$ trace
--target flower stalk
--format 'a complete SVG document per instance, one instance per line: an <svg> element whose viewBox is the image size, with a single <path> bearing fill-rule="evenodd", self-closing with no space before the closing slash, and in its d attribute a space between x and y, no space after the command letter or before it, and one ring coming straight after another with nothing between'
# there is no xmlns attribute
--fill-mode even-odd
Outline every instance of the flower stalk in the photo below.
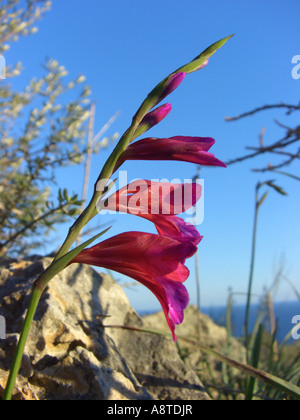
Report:
<svg viewBox="0 0 300 420"><path fill-rule="evenodd" d="M186 75L207 65L209 57L213 54L231 38L230 36L214 44L197 57L191 62L172 73L155 87L146 98L134 116L130 125L107 160L95 183L93 195L88 205L69 230L66 238L53 261L36 281L33 287L31 299L11 368L3 400L11 400L16 380L21 364L23 354L30 329L39 301L50 280L72 263L89 263L114 268L118 266L120 272L131 273L130 259L123 264L117 261L111 262L117 255L111 256L107 250L111 244L118 244L118 240L127 240L134 237L138 243L143 245L140 251L145 265L138 272L133 270L132 276L151 289L160 301L165 312L168 323L175 339L174 329L175 325L182 322L184 309L188 303L188 295L182 283L189 275L184 265L185 259L193 255L201 238L199 234L196 238L194 231L184 225L181 220L172 214L171 219L166 218L164 227L158 227L158 232L169 231L170 227L177 232L174 237L169 236L144 234L143 241L137 233L129 232L120 238L115 237L86 250L88 246L107 231L102 232L71 251L70 250L85 226L97 213L97 204L103 193L107 192L107 185L118 164L131 142L165 117L171 109L170 104L151 110L179 86ZM157 250L169 260L161 279L159 273L151 272L151 267L147 265L148 250L150 250L153 242L157 243ZM128 242L126 247L120 249L127 258ZM161 222L156 218L153 222L158 226ZM177 256L174 260L170 250L174 251ZM178 278L174 278L174 273L178 273ZM99 190L99 180L101 186ZM186 160L183 156L182 160Z"/></svg>
<svg viewBox="0 0 300 420"><path fill-rule="evenodd" d="M30 302L28 311L26 316L21 334L18 343L15 353L7 383L3 398L3 400L10 400L14 391L15 383L21 364L24 351L30 330L31 325L42 294L42 292L39 288L35 287L32 292L31 300Z"/></svg>

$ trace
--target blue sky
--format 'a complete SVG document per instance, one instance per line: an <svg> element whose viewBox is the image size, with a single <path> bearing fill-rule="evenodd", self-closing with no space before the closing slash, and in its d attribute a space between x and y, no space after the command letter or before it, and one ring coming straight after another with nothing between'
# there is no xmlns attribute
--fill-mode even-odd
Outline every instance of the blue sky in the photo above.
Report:
<svg viewBox="0 0 300 420"><path fill-rule="evenodd" d="M283 131L275 125L274 118L291 126L296 124L296 116L287 117L283 111L269 111L237 122L225 123L225 116L233 116L265 104L284 102L294 104L299 102L300 81L292 78L292 57L300 54L299 16L300 4L298 0L264 2L256 0L233 1L171 0L75 0L54 0L52 9L39 24L39 32L14 44L6 55L7 64L13 64L22 60L25 69L15 86L22 86L37 74L42 74L40 66L46 57L55 58L68 69L71 78L84 73L93 92L92 99L96 101L96 132L119 109L121 114L109 133L126 131L134 113L147 93L169 73L192 59L213 42L231 34L236 34L211 60L206 68L187 77L177 91L168 98L173 107L172 113L150 133L158 137L177 135L208 136L216 139L212 152L220 159L226 161L244 154L246 145L258 146L258 136L262 126L266 127L265 142L270 143L281 138ZM203 168L202 175L205 181L205 219L199 230L204 237L199 249L202 306L209 306L225 304L230 286L236 292L246 292L248 279L254 209L254 189L257 182L273 178L290 194L284 198L271 190L259 216L257 255L253 292L259 294L272 283L276 271L283 260L286 274L299 289L299 232L299 182L279 175L252 173L251 169L268 163L265 157L226 168ZM123 167L128 171L128 178L167 179L191 179L197 170L195 166L185 163L132 162ZM114 218L113 234L132 229L154 232L152 225L127 215ZM61 186L76 192L81 192L83 167L61 170L58 174ZM149 292L141 287L126 291L134 307L138 309L150 309L159 307ZM96 179L111 150L106 150L93 160L92 179ZM283 282L274 298L278 300L294 299L293 291ZM191 276L187 283L191 296L191 301L195 303L194 261L190 260ZM56 237L58 246L67 231L61 228ZM299 176L299 169L296 165L289 169Z"/></svg>

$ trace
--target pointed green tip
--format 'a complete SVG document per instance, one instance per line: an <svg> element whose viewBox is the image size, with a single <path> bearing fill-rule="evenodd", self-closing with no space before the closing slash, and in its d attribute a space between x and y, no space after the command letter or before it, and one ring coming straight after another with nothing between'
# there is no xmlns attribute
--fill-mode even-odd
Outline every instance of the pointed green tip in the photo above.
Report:
<svg viewBox="0 0 300 420"><path fill-rule="evenodd" d="M234 34L220 40L213 44L204 51L199 57L204 56L209 56L209 57L214 54L217 50L224 46L234 35Z"/></svg>
<svg viewBox="0 0 300 420"><path fill-rule="evenodd" d="M206 66L207 62L208 59L219 49L230 39L236 34L232 34L232 35L226 37L216 42L210 46L199 55L193 60L189 63L183 66L173 73L184 72L187 74L194 72Z"/></svg>

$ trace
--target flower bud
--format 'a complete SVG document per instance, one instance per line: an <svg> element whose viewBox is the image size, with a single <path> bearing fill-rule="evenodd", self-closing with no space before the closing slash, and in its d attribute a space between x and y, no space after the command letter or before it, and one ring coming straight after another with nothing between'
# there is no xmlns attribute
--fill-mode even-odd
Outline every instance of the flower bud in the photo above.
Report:
<svg viewBox="0 0 300 420"><path fill-rule="evenodd" d="M136 139L138 137L146 132L159 123L169 114L172 109L172 108L171 104L167 103L157 108L150 112L144 117L136 131L134 136L132 139L132 141Z"/></svg>
<svg viewBox="0 0 300 420"><path fill-rule="evenodd" d="M184 72L179 72L170 77L170 78L166 84L166 85L163 90L160 94L157 103L159 103L160 102L174 91L182 82L186 75L186 73Z"/></svg>
<svg viewBox="0 0 300 420"><path fill-rule="evenodd" d="M150 128L156 125L164 119L170 112L172 108L171 104L168 103L161 106L150 112L145 116L140 125L146 125Z"/></svg>

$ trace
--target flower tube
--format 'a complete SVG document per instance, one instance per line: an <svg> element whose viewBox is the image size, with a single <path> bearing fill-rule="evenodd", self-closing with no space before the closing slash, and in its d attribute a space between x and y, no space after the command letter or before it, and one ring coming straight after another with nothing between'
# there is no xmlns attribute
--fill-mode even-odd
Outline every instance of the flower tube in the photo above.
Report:
<svg viewBox="0 0 300 420"><path fill-rule="evenodd" d="M92 247L84 250L73 259L70 263L82 263L110 269L132 278L144 285L155 295L161 304L168 324L173 336L174 341L176 341L175 329L175 325L182 323L184 316L184 310L187 306L189 302L189 296L187 290L183 284L189 276L189 270L185 265L186 259L191 257L197 252L197 246L191 241L183 239L178 240L168 237L148 233L136 232L127 232L122 234L115 236Z"/></svg>
<svg viewBox="0 0 300 420"><path fill-rule="evenodd" d="M193 163L200 165L225 167L227 166L208 151L216 141L211 138L193 137L175 136L177 137L165 138L148 138L140 140L130 145L127 149L121 156L114 170L115 172L126 160L145 160L168 161L181 161Z"/></svg>
<svg viewBox="0 0 300 420"><path fill-rule="evenodd" d="M201 197L202 189L201 185L194 183L176 184L150 181L146 180L137 180L122 188L118 191L107 198L102 200L98 205L99 212L103 209L131 214L144 218L154 223L157 231L160 235L174 237L188 238L197 245L201 239L199 233L195 227L176 216L187 211L197 203Z"/></svg>

